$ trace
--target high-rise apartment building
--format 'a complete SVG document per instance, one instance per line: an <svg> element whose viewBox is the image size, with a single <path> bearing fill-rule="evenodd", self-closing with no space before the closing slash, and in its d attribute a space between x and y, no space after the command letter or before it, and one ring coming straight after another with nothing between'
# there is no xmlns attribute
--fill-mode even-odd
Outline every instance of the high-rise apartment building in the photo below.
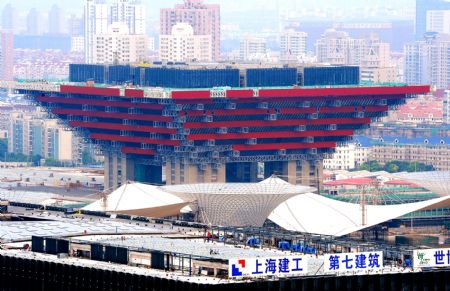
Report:
<svg viewBox="0 0 450 291"><path fill-rule="evenodd" d="M424 36L427 31L427 16L430 16L429 11L441 11L450 10L450 2L445 0L416 0L416 29L415 27L416 40L421 40Z"/></svg>
<svg viewBox="0 0 450 291"><path fill-rule="evenodd" d="M84 21L83 17L79 17L73 14L72 14L68 20L68 32L70 36L84 36Z"/></svg>
<svg viewBox="0 0 450 291"><path fill-rule="evenodd" d="M169 8L161 9L160 16L160 35L171 35L172 27L178 23L189 23L193 28L195 35L211 35L212 41L212 52L213 60L218 61L220 58L220 37L221 33L220 28L221 23L220 12L220 6L213 4L204 4L202 0L184 0L184 3L177 5L173 8Z"/></svg>
<svg viewBox="0 0 450 291"><path fill-rule="evenodd" d="M405 55L405 61L404 70L405 82L409 84L431 84L443 89L447 89L450 85L450 35L441 35L433 33L430 33L426 35L425 39L406 45L404 53Z"/></svg>
<svg viewBox="0 0 450 291"><path fill-rule="evenodd" d="M391 60L390 44L382 42L375 34L364 38L352 38L346 32L330 29L325 32L320 39L316 40L316 55L320 63L328 63L334 65L356 65L361 67L360 73L362 81L377 83L390 82L394 82L398 81L398 69Z"/></svg>
<svg viewBox="0 0 450 291"><path fill-rule="evenodd" d="M130 34L146 34L146 13L145 6L139 1L121 0L117 0L111 7L111 23L118 22L126 23L129 29Z"/></svg>
<svg viewBox="0 0 450 291"><path fill-rule="evenodd" d="M13 112L10 116L10 123L8 135L8 151L12 153L23 154L29 156L38 155L42 157L62 161L73 161L78 160L78 152L73 142L74 138L72 132L64 130L55 119L46 119L42 113L35 112L31 113Z"/></svg>
<svg viewBox="0 0 450 291"><path fill-rule="evenodd" d="M104 0L86 0L85 7L85 34L85 63L94 63L94 41L96 35L106 34L108 29L108 6Z"/></svg>
<svg viewBox="0 0 450 291"><path fill-rule="evenodd" d="M136 0L117 0L110 6L103 0L86 0L85 11L85 33L84 37L85 49L85 59L86 63L134 63L144 59L147 52L147 38L145 34L146 29L145 6Z"/></svg>
<svg viewBox="0 0 450 291"><path fill-rule="evenodd" d="M353 143L347 145L336 148L336 151L330 159L325 159L323 163L325 169L340 170L349 170L354 169L369 161L370 154L371 150L369 147L363 147L358 144Z"/></svg>
<svg viewBox="0 0 450 291"><path fill-rule="evenodd" d="M98 64L130 64L142 62L146 59L148 49L147 44L147 37L143 35L130 34L126 23L117 22L110 25L107 33L95 35L93 45L94 48L93 53L93 63Z"/></svg>
<svg viewBox="0 0 450 291"><path fill-rule="evenodd" d="M2 12L2 29L7 30L14 30L15 28L15 10L11 4L9 3L10 4L5 5Z"/></svg>
<svg viewBox="0 0 450 291"><path fill-rule="evenodd" d="M443 103L443 122L448 125L450 125L450 90L445 90L444 98Z"/></svg>
<svg viewBox="0 0 450 291"><path fill-rule="evenodd" d="M27 33L27 34L32 35L36 35L40 34L40 14L37 10L36 8L32 8L28 13L26 21Z"/></svg>
<svg viewBox="0 0 450 291"><path fill-rule="evenodd" d="M375 34L365 38L351 38L348 33L331 29L325 32L320 39L317 40L315 45L316 49L316 55L320 63L329 63L333 65L356 65L383 66L390 62L390 47L388 43L383 43Z"/></svg>
<svg viewBox="0 0 450 291"><path fill-rule="evenodd" d="M83 36L72 36L71 39L71 46L70 51L72 52L76 52L80 53L84 52L85 44L85 40Z"/></svg>
<svg viewBox="0 0 450 291"><path fill-rule="evenodd" d="M14 36L12 31L0 31L0 80L13 80L14 56Z"/></svg>
<svg viewBox="0 0 450 291"><path fill-rule="evenodd" d="M435 32L445 34L450 34L450 9L448 10L433 10L427 11L427 19L426 30L429 32Z"/></svg>
<svg viewBox="0 0 450 291"><path fill-rule="evenodd" d="M192 26L186 23L179 23L172 27L172 31L171 35L160 35L160 59L164 61L191 62L191 61L208 62L212 62L212 52L211 48L212 44L212 39L211 35L195 35Z"/></svg>
<svg viewBox="0 0 450 291"><path fill-rule="evenodd" d="M300 57L306 55L306 49L307 33L293 30L294 29L290 29L283 32L280 39L281 54L285 56L289 56Z"/></svg>
<svg viewBox="0 0 450 291"><path fill-rule="evenodd" d="M54 4L51 8L48 14L49 34L54 35L62 34L63 32L67 31L64 26L63 24L64 14L63 16L63 11L58 5Z"/></svg>
<svg viewBox="0 0 450 291"><path fill-rule="evenodd" d="M267 49L267 43L266 39L249 35L247 35L241 40L240 45L240 50L239 54L240 56L240 60L247 61L258 60L262 59L266 55Z"/></svg>

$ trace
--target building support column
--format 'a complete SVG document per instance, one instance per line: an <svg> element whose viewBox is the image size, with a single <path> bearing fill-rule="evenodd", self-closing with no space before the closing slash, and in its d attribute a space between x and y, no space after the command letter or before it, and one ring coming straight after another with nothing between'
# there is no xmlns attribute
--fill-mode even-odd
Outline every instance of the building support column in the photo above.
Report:
<svg viewBox="0 0 450 291"><path fill-rule="evenodd" d="M135 176L135 160L130 158L128 158L126 154L122 154L121 161L121 178L122 185L128 182L129 181L135 181L136 177Z"/></svg>
<svg viewBox="0 0 450 291"><path fill-rule="evenodd" d="M322 189L323 191L324 178L324 174L323 172L324 168L323 164L323 160L317 160L316 163L316 175L317 181L316 179L316 184L314 187L318 188L318 192L319 194Z"/></svg>
<svg viewBox="0 0 450 291"><path fill-rule="evenodd" d="M258 163L230 163L226 164L226 182L237 183L253 183L258 182Z"/></svg>
<svg viewBox="0 0 450 291"><path fill-rule="evenodd" d="M150 165L139 164L139 162L138 162L134 164L135 177L135 181L138 182L156 185L162 185L162 166L158 166Z"/></svg>
<svg viewBox="0 0 450 291"><path fill-rule="evenodd" d="M104 190L109 190L112 186L110 166L111 168L111 162L110 155L109 153L105 153L104 158Z"/></svg>
<svg viewBox="0 0 450 291"><path fill-rule="evenodd" d="M284 162L278 161L280 162L265 162L264 165L264 175L265 179L269 178L273 175L275 175L282 179L286 181L288 181L288 162Z"/></svg>
<svg viewBox="0 0 450 291"><path fill-rule="evenodd" d="M264 174L265 178L269 178L271 176L275 174L284 180L290 183L295 185L297 184L307 186L311 186L322 190L323 184L323 160L301 160L299 161L292 161L270 162L266 162L264 165Z"/></svg>
<svg viewBox="0 0 450 291"><path fill-rule="evenodd" d="M307 186L311 185L311 174L310 176L311 170L311 161L306 160L302 160L297 162L297 184Z"/></svg>
<svg viewBox="0 0 450 291"><path fill-rule="evenodd" d="M203 183L225 183L225 166L221 164L207 164L203 166L200 166L196 164L185 164L180 161L176 161L174 162L168 162L166 165L166 184L169 185L190 184Z"/></svg>
<svg viewBox="0 0 450 291"><path fill-rule="evenodd" d="M127 167L124 167L123 163L123 159L120 152L111 151L104 154L104 190L115 190L121 186L123 182L123 170Z"/></svg>
<svg viewBox="0 0 450 291"><path fill-rule="evenodd" d="M119 177L119 159L118 154L114 152L111 156L111 174L112 182L111 184L113 189L117 189L120 186L119 181L120 180Z"/></svg>
<svg viewBox="0 0 450 291"><path fill-rule="evenodd" d="M296 185L297 183L297 161L288 161L287 163L286 161L284 167L287 174L287 182L292 183L290 184Z"/></svg>
<svg viewBox="0 0 450 291"><path fill-rule="evenodd" d="M300 175L297 179L297 183L302 185L314 187L320 191L323 187L323 160L305 160L297 162L297 173Z"/></svg>

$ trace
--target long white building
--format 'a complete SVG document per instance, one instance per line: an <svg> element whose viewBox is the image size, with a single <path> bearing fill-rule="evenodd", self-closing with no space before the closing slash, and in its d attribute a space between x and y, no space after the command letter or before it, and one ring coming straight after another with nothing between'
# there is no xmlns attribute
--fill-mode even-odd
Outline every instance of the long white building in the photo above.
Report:
<svg viewBox="0 0 450 291"><path fill-rule="evenodd" d="M450 87L450 35L428 34L425 39L406 45L404 49L405 56L404 73L405 82L409 84L431 84L443 89Z"/></svg>
<svg viewBox="0 0 450 291"><path fill-rule="evenodd" d="M164 61L187 62L195 61L204 62L211 62L213 58L211 46L212 46L212 35L195 35L193 27L187 23L179 23L172 27L171 35L160 35L160 59Z"/></svg>
<svg viewBox="0 0 450 291"><path fill-rule="evenodd" d="M80 153L78 152L79 146L74 146L80 142L78 141L71 131L66 131L59 125L55 119L46 119L44 114L35 112L31 113L13 112L10 116L8 135L8 152L19 154L23 154L29 156L38 155L43 158L69 162L78 162Z"/></svg>
<svg viewBox="0 0 450 291"><path fill-rule="evenodd" d="M370 153L371 152L370 148L360 146L356 144L349 144L344 146L336 148L336 151L331 159L324 159L324 169L343 170L349 170L354 169L369 161Z"/></svg>
<svg viewBox="0 0 450 291"><path fill-rule="evenodd" d="M435 32L443 34L450 34L450 10L431 10L427 11L427 23L426 27L427 31L431 32Z"/></svg>
<svg viewBox="0 0 450 291"><path fill-rule="evenodd" d="M258 60L262 59L265 57L267 50L267 42L265 38L248 35L241 40L240 45L240 52L239 50L240 59L245 61Z"/></svg>
<svg viewBox="0 0 450 291"><path fill-rule="evenodd" d="M90 64L94 62L94 40L96 35L106 34L108 29L108 6L104 0L86 0L85 7L85 62Z"/></svg>
<svg viewBox="0 0 450 291"><path fill-rule="evenodd" d="M376 35L372 35L366 38L351 38L348 33L341 31L337 31L334 29L329 29L323 34L321 38L316 41L315 45L318 62L325 63L329 63L335 65L360 65L376 67L380 67L385 66L390 63L390 45L381 41Z"/></svg>
<svg viewBox="0 0 450 291"><path fill-rule="evenodd" d="M297 57L301 57L306 55L306 51L307 33L293 30L294 29L290 29L283 32L280 39L281 54L287 57L292 56Z"/></svg>
<svg viewBox="0 0 450 291"><path fill-rule="evenodd" d="M146 13L145 6L136 0L117 0L111 5L107 4L106 0L85 0L85 29L84 33L85 61L90 64L99 62L99 54L102 58L104 54L115 54L117 48L121 50L121 47L97 47L98 39L99 36L111 35L111 30L117 30L117 22L126 26L128 35L133 36L129 39L142 39L146 33ZM121 54L120 58L124 60L133 59L134 55L140 53L131 51L127 57L127 53ZM110 58L105 58L105 62L109 62ZM120 29L122 35L124 30ZM103 60L99 63L104 63ZM117 42L115 40L111 42Z"/></svg>
<svg viewBox="0 0 450 291"><path fill-rule="evenodd" d="M129 29L130 34L146 34L146 10L144 5L142 5L140 1L121 0L117 0L111 7L111 23L118 22L126 23Z"/></svg>
<svg viewBox="0 0 450 291"><path fill-rule="evenodd" d="M134 64L146 60L148 48L147 45L147 37L144 35L138 35L130 34L127 25L124 23L117 22L110 25L107 33L95 35L94 42L93 62L97 64Z"/></svg>

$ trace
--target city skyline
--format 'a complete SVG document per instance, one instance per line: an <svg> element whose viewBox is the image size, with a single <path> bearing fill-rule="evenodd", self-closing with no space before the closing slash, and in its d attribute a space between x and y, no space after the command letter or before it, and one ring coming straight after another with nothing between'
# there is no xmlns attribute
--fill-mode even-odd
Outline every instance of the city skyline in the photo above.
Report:
<svg viewBox="0 0 450 291"><path fill-rule="evenodd" d="M220 4L225 15L236 12L270 10L278 9L285 10L295 10L325 8L335 8L350 7L343 10L352 10L363 8L370 9L378 7L384 7L390 10L395 10L414 9L415 5L415 0L400 0L395 2L384 0L371 1L367 0L358 1L354 0L344 0L340 1L332 0L319 0L314 2L302 0L276 1L272 0L247 0L244 2L237 0L219 1L221 0L204 0L205 4ZM0 0L0 9L10 3L19 11L27 11L32 8L37 8L38 10L47 12L55 4L71 13L82 14L83 10L84 1L71 1L65 0L61 1L47 0L42 1L34 0L18 0L13 2L9 0ZM164 1L141 1L146 7L148 11L148 19L158 18L159 14L159 9L169 7L181 2L176 0L166 0Z"/></svg>

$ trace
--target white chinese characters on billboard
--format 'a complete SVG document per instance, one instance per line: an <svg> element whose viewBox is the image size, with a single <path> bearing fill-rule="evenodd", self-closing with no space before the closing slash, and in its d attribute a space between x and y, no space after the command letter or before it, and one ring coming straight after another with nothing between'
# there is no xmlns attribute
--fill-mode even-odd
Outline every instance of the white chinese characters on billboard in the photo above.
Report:
<svg viewBox="0 0 450 291"><path fill-rule="evenodd" d="M413 266L416 268L439 267L450 267L450 249L437 249L415 250L413 252Z"/></svg>
<svg viewBox="0 0 450 291"><path fill-rule="evenodd" d="M305 275L307 272L307 261L305 257L301 256L286 256L284 257L266 257L254 258L232 259L229 260L229 277L237 279L240 278L252 278L272 276L282 277L297 276Z"/></svg>
<svg viewBox="0 0 450 291"><path fill-rule="evenodd" d="M364 252L360 253L346 253L328 254L324 256L324 272L329 273L348 272L348 271L365 273L366 271L375 270L379 270L383 268L383 252Z"/></svg>

